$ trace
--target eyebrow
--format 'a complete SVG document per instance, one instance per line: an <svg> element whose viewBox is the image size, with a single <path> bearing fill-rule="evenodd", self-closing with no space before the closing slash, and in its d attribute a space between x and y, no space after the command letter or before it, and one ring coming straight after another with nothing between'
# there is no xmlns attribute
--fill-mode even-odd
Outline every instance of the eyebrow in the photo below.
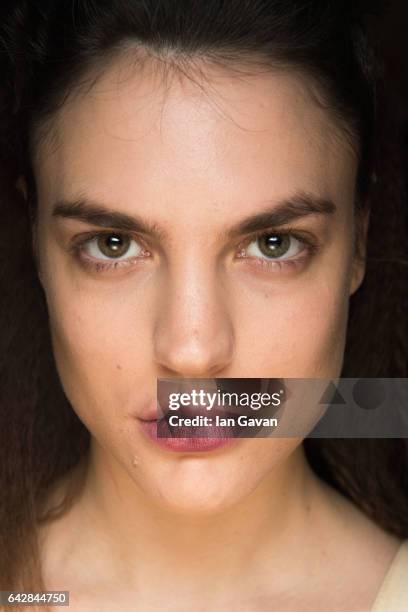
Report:
<svg viewBox="0 0 408 612"><path fill-rule="evenodd" d="M336 211L336 205L330 200L305 192L297 192L295 195L271 205L270 201L267 209L244 219L225 232L226 236L230 239L238 236L289 223L295 220L312 214L331 215ZM164 239L167 235L166 231L155 223L151 223L138 216L127 214L110 208L101 203L87 199L78 199L74 201L59 201L53 206L52 217L69 218L106 228L112 228L116 230L153 236L159 239Z"/></svg>

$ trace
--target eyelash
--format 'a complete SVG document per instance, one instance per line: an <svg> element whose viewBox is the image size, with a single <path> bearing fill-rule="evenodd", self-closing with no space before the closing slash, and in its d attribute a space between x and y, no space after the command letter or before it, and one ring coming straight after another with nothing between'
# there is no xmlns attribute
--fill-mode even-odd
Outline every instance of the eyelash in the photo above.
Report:
<svg viewBox="0 0 408 612"><path fill-rule="evenodd" d="M320 246L316 239L309 234L302 233L291 228L283 230L277 230L271 229L266 231L262 231L252 235L238 246L238 258L248 260L251 265L256 265L268 269L281 269L287 267L296 267L300 265L307 259L319 251ZM71 248L75 257L77 258L87 267L98 273L118 268L127 267L144 259L151 257L150 252L138 241L142 249L142 254L132 258L104 263L93 259L88 256L84 255L84 247L91 243L95 239L112 235L117 235L135 240L130 234L113 231L96 232L84 235L75 241ZM299 241L304 247L299 255L285 260L271 259L249 256L244 254L245 249L251 244L264 236L275 234L282 236L287 235Z"/></svg>
<svg viewBox="0 0 408 612"><path fill-rule="evenodd" d="M281 270L285 268L295 268L300 266L308 259L320 251L321 246L319 242L315 237L308 233L299 231L289 227L284 230L276 230L272 229L259 232L246 239L239 247L240 253L237 258L250 260L251 264L264 269L273 270ZM300 253L293 257L286 259L262 258L243 254L243 251L251 244L261 238L269 235L289 236L296 239L304 247Z"/></svg>
<svg viewBox="0 0 408 612"><path fill-rule="evenodd" d="M135 257L122 260L113 260L110 262L106 260L95 260L84 254L84 247L86 246L96 239L113 235L117 235L126 238L136 239L129 234L119 232L113 231L95 232L88 234L82 235L79 239L75 241L71 248L75 257L76 257L83 263L85 267L89 268L94 271L99 273L113 269L127 267L135 263L139 263L141 259L149 258L151 255L142 245L140 240L136 240L140 245L142 249L142 254Z"/></svg>

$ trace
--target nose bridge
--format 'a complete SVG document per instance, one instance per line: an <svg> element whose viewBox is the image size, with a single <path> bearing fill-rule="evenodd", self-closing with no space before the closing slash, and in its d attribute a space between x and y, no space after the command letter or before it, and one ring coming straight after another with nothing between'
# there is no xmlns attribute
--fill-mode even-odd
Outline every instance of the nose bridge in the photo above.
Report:
<svg viewBox="0 0 408 612"><path fill-rule="evenodd" d="M203 255L198 262L196 258L184 258L179 262L169 266L166 277L161 288L160 305L156 315L154 331L154 350L157 363L181 376L188 377L210 375L226 367L232 358L234 341L233 327L227 303L225 288L216 266L207 260Z"/></svg>

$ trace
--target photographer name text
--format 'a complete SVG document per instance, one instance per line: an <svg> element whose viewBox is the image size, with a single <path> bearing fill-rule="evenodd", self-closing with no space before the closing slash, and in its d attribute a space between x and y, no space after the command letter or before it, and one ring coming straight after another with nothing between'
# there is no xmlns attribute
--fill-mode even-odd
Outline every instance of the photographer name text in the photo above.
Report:
<svg viewBox="0 0 408 612"><path fill-rule="evenodd" d="M214 417L199 415L192 417L185 417L178 415L171 415L168 419L169 425L173 427L227 427L233 427L237 426L244 427L277 427L279 421L275 418L263 418L249 417L246 415L240 415L236 417L222 417L218 415Z"/></svg>

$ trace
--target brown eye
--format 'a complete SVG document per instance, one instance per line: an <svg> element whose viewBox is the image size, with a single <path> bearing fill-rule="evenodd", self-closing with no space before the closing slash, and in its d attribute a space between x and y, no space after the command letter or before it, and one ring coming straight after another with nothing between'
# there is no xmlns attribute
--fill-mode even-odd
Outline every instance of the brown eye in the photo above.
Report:
<svg viewBox="0 0 408 612"><path fill-rule="evenodd" d="M284 233L271 232L257 237L250 243L246 249L247 256L265 260L282 260L291 259L302 252L305 246L305 242L297 238L292 234L288 232Z"/></svg>
<svg viewBox="0 0 408 612"><path fill-rule="evenodd" d="M103 254L108 257L112 258L118 258L124 255L128 251L131 240L128 236L122 236L118 234L106 234L98 237L96 241L98 247Z"/></svg>
<svg viewBox="0 0 408 612"><path fill-rule="evenodd" d="M291 243L291 238L289 234L267 234L258 238L257 241L258 247L262 254L270 258L278 258L284 255L289 251Z"/></svg>
<svg viewBox="0 0 408 612"><path fill-rule="evenodd" d="M103 233L97 234L92 237L83 244L83 251L93 258L102 261L111 260L127 259L140 256L145 252L142 246L133 238L124 234L124 235L113 232L111 233Z"/></svg>

